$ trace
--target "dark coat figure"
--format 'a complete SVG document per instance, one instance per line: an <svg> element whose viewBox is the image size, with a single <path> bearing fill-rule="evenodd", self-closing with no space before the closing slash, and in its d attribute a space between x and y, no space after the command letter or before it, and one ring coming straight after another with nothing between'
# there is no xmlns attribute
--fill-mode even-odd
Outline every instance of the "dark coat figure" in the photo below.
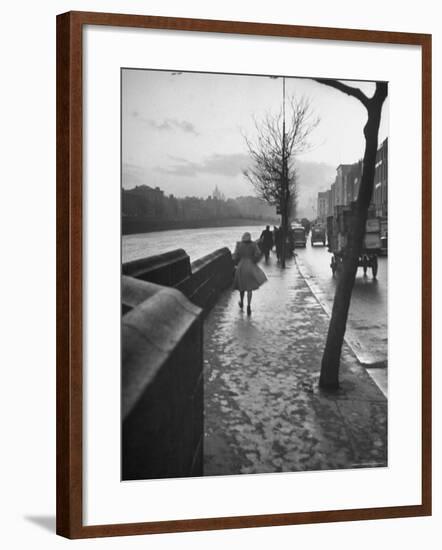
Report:
<svg viewBox="0 0 442 550"><path fill-rule="evenodd" d="M270 230L270 226L266 226L266 229L261 233L260 240L260 245L262 250L265 257L266 262L268 261L270 252L273 247L273 236L271 231Z"/></svg>
<svg viewBox="0 0 442 550"><path fill-rule="evenodd" d="M310 232L311 226L310 221L306 218L302 218L301 223L301 224L304 228L306 236L308 236L309 232Z"/></svg>
<svg viewBox="0 0 442 550"><path fill-rule="evenodd" d="M276 227L274 229L274 236L273 234L276 251L277 259L279 260L281 259L282 249L282 232L280 228Z"/></svg>
<svg viewBox="0 0 442 550"><path fill-rule="evenodd" d="M287 238L287 251L290 256L292 256L294 252L295 247L294 242L294 237L293 232L290 228L288 231Z"/></svg>
<svg viewBox="0 0 442 550"><path fill-rule="evenodd" d="M233 255L233 259L237 266L234 277L233 288L240 291L240 300L239 304L241 309L243 308L244 293L247 292L247 314L251 315L251 308L252 292L260 287L267 279L266 275L256 264L261 257L261 253L256 243L251 240L250 233L246 232L243 236L241 241L236 243L235 251Z"/></svg>

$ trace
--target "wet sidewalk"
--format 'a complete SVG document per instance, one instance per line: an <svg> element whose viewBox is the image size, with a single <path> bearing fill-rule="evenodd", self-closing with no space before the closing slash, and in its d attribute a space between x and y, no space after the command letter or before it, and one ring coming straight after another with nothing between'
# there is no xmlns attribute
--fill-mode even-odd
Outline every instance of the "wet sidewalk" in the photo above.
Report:
<svg viewBox="0 0 442 550"><path fill-rule="evenodd" d="M238 308L238 292L225 291L205 322L205 412L204 475L297 471L387 466L387 400L345 343L341 363L341 389L334 393L322 392L318 387L319 370L329 319L301 275L294 261L290 261L285 270L279 269L273 254L268 265L260 264L269 279L253 296L251 317Z"/></svg>

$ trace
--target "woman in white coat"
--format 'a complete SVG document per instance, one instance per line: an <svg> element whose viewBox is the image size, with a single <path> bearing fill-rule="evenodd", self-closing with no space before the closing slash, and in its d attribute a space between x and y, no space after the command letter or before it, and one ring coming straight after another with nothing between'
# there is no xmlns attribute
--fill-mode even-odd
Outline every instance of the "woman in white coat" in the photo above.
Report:
<svg viewBox="0 0 442 550"><path fill-rule="evenodd" d="M247 291L247 314L251 315L251 304L253 291L258 289L267 279L265 273L258 267L257 263L261 256L261 252L256 243L252 241L250 233L247 232L242 235L241 241L236 243L236 247L233 255L233 259L237 266L234 278L234 289L239 290L240 294L240 300L239 305L242 310L244 303L244 295Z"/></svg>

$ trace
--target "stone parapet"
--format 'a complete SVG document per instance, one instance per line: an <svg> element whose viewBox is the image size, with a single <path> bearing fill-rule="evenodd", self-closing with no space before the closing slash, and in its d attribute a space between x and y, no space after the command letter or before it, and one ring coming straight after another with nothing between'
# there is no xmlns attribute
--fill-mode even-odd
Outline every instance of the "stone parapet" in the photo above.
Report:
<svg viewBox="0 0 442 550"><path fill-rule="evenodd" d="M203 383L203 317L214 304L222 291L232 283L233 263L229 248L222 248L191 263L188 255L182 249L123 264L122 284L122 479L127 480L195 476L202 475L203 462L204 408Z"/></svg>
<svg viewBox="0 0 442 550"><path fill-rule="evenodd" d="M178 249L167 253L129 262L123 265L123 275L128 275L137 279L165 286L177 288L195 304L201 307L206 312L213 306L221 292L231 284L233 277L233 270L234 266L230 250L226 247L217 250L191 263L189 257L184 250Z"/></svg>
<svg viewBox="0 0 442 550"><path fill-rule="evenodd" d="M156 283L165 286L175 286L191 274L190 258L183 249L178 249L159 255L151 256L128 262L123 264L122 269L123 275L127 275L144 281Z"/></svg>
<svg viewBox="0 0 442 550"><path fill-rule="evenodd" d="M202 310L188 300L180 291L141 281L124 275L122 281L122 302L127 311L122 320L122 479L127 480L195 476L202 475L203 409L203 385Z"/></svg>
<svg viewBox="0 0 442 550"><path fill-rule="evenodd" d="M234 266L231 253L228 248L221 248L191 263L191 275L176 286L181 290L191 301L201 307L206 312L211 309L222 291L232 283Z"/></svg>

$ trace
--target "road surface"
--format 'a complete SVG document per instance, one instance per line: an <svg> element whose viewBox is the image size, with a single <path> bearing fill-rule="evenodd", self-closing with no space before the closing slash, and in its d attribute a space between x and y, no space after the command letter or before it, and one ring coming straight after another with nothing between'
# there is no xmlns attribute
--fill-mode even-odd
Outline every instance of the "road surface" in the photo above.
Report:
<svg viewBox="0 0 442 550"><path fill-rule="evenodd" d="M387 387L388 333L388 258L379 256L379 266L376 280L372 278L371 269L364 278L362 268L358 270L352 296L346 333L346 340L356 354L360 362L368 367L371 374L386 393ZM325 247L319 245L311 246L309 239L305 249L296 249L296 260L302 274L318 300L327 312L331 313L336 286L337 278L332 276L330 265L331 255Z"/></svg>

